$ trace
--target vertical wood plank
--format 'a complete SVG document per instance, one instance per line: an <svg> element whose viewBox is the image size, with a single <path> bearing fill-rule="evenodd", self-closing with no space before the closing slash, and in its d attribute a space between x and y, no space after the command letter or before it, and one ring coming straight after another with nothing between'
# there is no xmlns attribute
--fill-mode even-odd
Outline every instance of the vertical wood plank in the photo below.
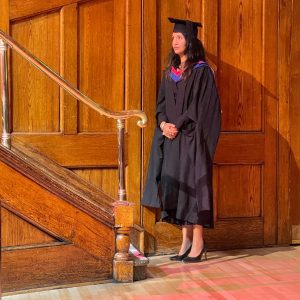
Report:
<svg viewBox="0 0 300 300"><path fill-rule="evenodd" d="M18 132L59 132L59 86L45 75L31 65L15 52L12 52L12 91L13 113L13 131ZM58 12L52 12L48 14L35 16L30 19L22 20L11 25L11 30L13 38L56 72L59 72L60 61L59 56L60 40L59 35L60 29L60 20Z"/></svg>
<svg viewBox="0 0 300 300"><path fill-rule="evenodd" d="M289 102L290 76L290 56L291 46L290 39L291 41L292 11L292 3L285 1L279 1L279 32L278 36L279 40L279 74L280 78L279 83L279 132L278 175L278 244L289 243L291 239L291 230L289 214L289 200L290 176L289 172L290 154L290 131Z"/></svg>
<svg viewBox="0 0 300 300"><path fill-rule="evenodd" d="M220 23L218 27L219 67L219 71L222 76L219 77L219 91L222 102L223 113L222 120L222 129L228 131L262 131L262 103L263 99L261 81L262 81L263 41L262 19L263 21L262 3L258 1L254 2L250 0L242 1L233 0L227 1L223 0L219 2L219 17Z"/></svg>
<svg viewBox="0 0 300 300"><path fill-rule="evenodd" d="M0 29L7 33L9 33L9 0L0 0L0 5L1 9L0 16Z"/></svg>
<svg viewBox="0 0 300 300"><path fill-rule="evenodd" d="M148 0L143 0L143 9L142 13L143 17L142 48L143 46L142 57L142 108L148 118L148 123L147 127L143 129L142 136L142 183L144 183L146 177L151 144L155 125L155 109L157 85L157 80L156 76L157 72L157 37L156 33L157 23L156 14L157 6L156 1ZM142 224L144 227L146 232L145 237L145 253L154 253L154 242L153 238L154 234L155 217L155 210L144 207L142 207Z"/></svg>
<svg viewBox="0 0 300 300"><path fill-rule="evenodd" d="M79 88L88 96L105 108L116 111L124 109L124 45L125 25L124 2L119 0L113 1L98 1L85 2L79 5L79 67ZM102 116L83 105L79 104L79 111L80 116L79 123L79 132L89 132L108 131L115 130L117 123L113 120Z"/></svg>
<svg viewBox="0 0 300 300"><path fill-rule="evenodd" d="M119 103L118 107L121 109L125 109L126 103L124 92L125 84L125 52L126 48L125 43L125 34L126 30L130 32L133 28L125 28L126 24L126 15L125 11L126 9L125 5L126 1L122 0L113 0L113 21L112 36L111 38L113 42L112 49L112 60L111 64L112 74L112 94L110 102L114 103L113 111L117 109L116 103ZM114 129L116 126L116 121L113 121ZM139 43L136 41L130 41L134 43Z"/></svg>
<svg viewBox="0 0 300 300"><path fill-rule="evenodd" d="M126 36L125 51L126 55L125 62L125 110L137 109L141 109L141 90L142 86L141 77L141 46L142 42L141 33L141 0L126 0ZM137 125L137 119L134 118L127 121L127 129L129 137L127 149L125 150L128 154L128 162L126 178L126 184L128 196L128 201L135 203L134 210L134 223L140 225L141 221L140 193L141 183L141 130Z"/></svg>
<svg viewBox="0 0 300 300"><path fill-rule="evenodd" d="M44 232L39 229L23 219L19 217L13 213L2 207L1 210L1 237L2 235L1 243L1 247L15 246L37 244L44 244L57 241L55 238Z"/></svg>
<svg viewBox="0 0 300 300"><path fill-rule="evenodd" d="M61 9L60 24L61 49L60 58L60 72L61 76L71 83L77 88L77 67L78 69L77 60L77 39L78 33L77 29L78 23L77 12L77 4L73 4L65 6ZM60 89L60 130L65 134L73 134L77 133L78 104L77 100L62 89Z"/></svg>
<svg viewBox="0 0 300 300"><path fill-rule="evenodd" d="M293 1L292 22L291 50L290 71L290 113L290 180L291 222L293 231L292 240L300 242L300 183L300 130L300 88L300 36L300 1Z"/></svg>
<svg viewBox="0 0 300 300"><path fill-rule="evenodd" d="M261 196L261 177L261 165L225 165L223 166L219 166L219 194L217 206L218 207L217 214L218 219L223 218L254 217L262 217ZM232 192L234 187L234 193Z"/></svg>
<svg viewBox="0 0 300 300"><path fill-rule="evenodd" d="M118 193L118 171L116 168L112 168L108 169L109 168L93 169L88 168L86 169L73 169L74 172L81 177L87 181L93 184L97 187L101 189L108 195L115 199L117 199Z"/></svg>
<svg viewBox="0 0 300 300"><path fill-rule="evenodd" d="M203 0L201 10L201 22L203 23L203 27L200 31L200 35L206 51L207 59L215 65L217 65L218 61L218 1Z"/></svg>
<svg viewBox="0 0 300 300"><path fill-rule="evenodd" d="M264 192L263 196L264 206L264 241L265 245L269 245L276 244L277 240L277 180L276 176L277 172L277 155L275 149L277 149L278 115L278 28L277 24L278 18L278 3L271 0L267 0L263 2L264 22L264 44L265 44L263 56L264 72L263 76L264 98L265 121L264 119L265 145L264 184Z"/></svg>

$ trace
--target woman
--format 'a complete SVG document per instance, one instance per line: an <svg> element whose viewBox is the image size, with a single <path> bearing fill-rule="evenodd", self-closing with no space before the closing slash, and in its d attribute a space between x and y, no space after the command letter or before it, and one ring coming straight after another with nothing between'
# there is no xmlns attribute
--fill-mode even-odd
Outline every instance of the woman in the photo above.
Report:
<svg viewBox="0 0 300 300"><path fill-rule="evenodd" d="M220 131L221 124L220 105L213 72L205 60L205 53L201 41L197 39L197 27L202 24L184 20L169 18L170 22L174 23L174 28L172 36L172 47L169 58L169 62L164 74L158 96L156 114L157 125L153 140L146 183L141 205L153 207L161 207L162 220L182 226L182 243L178 254L169 259L187 263L200 262L207 251L203 238L203 227L213 228L212 177L212 166L213 158Z"/></svg>

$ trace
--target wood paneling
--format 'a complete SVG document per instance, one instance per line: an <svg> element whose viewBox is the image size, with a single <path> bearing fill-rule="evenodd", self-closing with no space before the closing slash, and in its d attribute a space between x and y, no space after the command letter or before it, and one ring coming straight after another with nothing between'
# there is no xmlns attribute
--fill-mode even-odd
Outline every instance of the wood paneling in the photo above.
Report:
<svg viewBox="0 0 300 300"><path fill-rule="evenodd" d="M217 209L217 219L241 217L258 217L262 216L261 197L262 192L261 187L262 177L260 165L236 165L230 166L219 166L215 175L219 176L218 181L217 194L215 198Z"/></svg>
<svg viewBox="0 0 300 300"><path fill-rule="evenodd" d="M0 24L0 29L6 32L8 32L9 26L9 0L0 0L1 13Z"/></svg>
<svg viewBox="0 0 300 300"><path fill-rule="evenodd" d="M271 0L267 0L263 2L265 15L264 20L264 42L263 55L264 59L263 63L264 69L263 79L264 93L264 111L265 155L263 181L263 200L264 222L264 243L267 245L271 245L277 243L277 167L278 135L278 3Z"/></svg>
<svg viewBox="0 0 300 300"><path fill-rule="evenodd" d="M143 29L142 33L143 37L142 42L142 108L148 118L148 123L147 127L143 129L142 142L142 171L141 184L142 182L141 194L143 191L143 187L147 174L147 170L151 144L155 125L155 116L157 89L157 77L154 75L158 73L159 67L157 63L157 37L153 32L157 27L157 14L156 16L157 6L156 1L148 0L144 0L143 5L142 17L143 21ZM154 234L155 214L155 210L146 207L142 207L142 225L145 229L145 248L148 253L152 253L155 252L153 238ZM153 74L152 77L148 75Z"/></svg>
<svg viewBox="0 0 300 300"><path fill-rule="evenodd" d="M291 156L290 145L290 117L289 113L290 103L290 75L291 63L290 59L291 49L291 44L292 10L293 2L279 1L279 77L280 77L278 89L279 97L279 120L278 161L278 239L278 243L290 243L291 237L290 214L289 215L290 203L290 160Z"/></svg>
<svg viewBox="0 0 300 300"><path fill-rule="evenodd" d="M18 132L57 132L59 129L59 87L43 74L30 65L22 58L14 52L12 54L12 75L13 79L12 83L13 121L13 131ZM58 73L60 64L59 53L60 45L59 30L60 24L59 13L45 14L47 15L38 16L28 20L11 24L11 34L17 41L54 70Z"/></svg>
<svg viewBox="0 0 300 300"><path fill-rule="evenodd" d="M72 4L67 6L66 6L61 9L60 24L61 47L60 56L60 75L65 79L77 87L77 68L78 64L77 55L78 46L77 44L78 32L77 28L78 22L78 16L77 4ZM78 105L77 100L70 95L62 89L60 89L60 130L65 134L77 134L77 123Z"/></svg>
<svg viewBox="0 0 300 300"><path fill-rule="evenodd" d="M47 156L63 166L71 168L88 167L116 167L117 165L118 154L117 137L115 133L104 133L102 134L61 135L20 135L22 134L13 135L13 139L21 140L25 143L29 143L32 147L36 148Z"/></svg>
<svg viewBox="0 0 300 300"><path fill-rule="evenodd" d="M27 0L22 5L17 1L10 1L10 16L12 32L15 37L20 37L19 42L35 54L66 79L102 106L114 111L125 109L137 109L141 107L141 14L141 2L136 0L129 1L117 0L94 0L88 1L56 0L41 3L34 0ZM26 83L22 90L20 84L13 87L19 98L13 99L13 103L18 109L14 109L15 131L42 132L33 136L18 135L19 138L35 147L49 157L65 167L76 169L89 168L78 172L87 180L91 180L115 198L117 191L117 172L115 168L117 164L117 139L114 133L116 129L116 121L100 116L84 105L78 104L76 100L61 89L57 88L57 94L49 93L50 88L40 81L36 82L39 90L47 91L48 96L57 107L56 128L43 129L44 124L51 115L47 110L46 99L34 95L28 100L27 86L32 85L28 78L33 70L24 68L25 61L12 75L13 79L20 78ZM128 199L139 204L140 198L140 161L135 158L141 156L141 130L136 126L136 120L129 121L126 125L131 137L129 142L126 146L126 155L131 155L131 165L127 169L128 181L133 182L128 189ZM44 109L45 115L36 113L35 103L30 102L32 98ZM135 216L137 224L140 219L140 208L137 204ZM60 131L65 135L44 135L44 132ZM89 133L101 131L103 134L97 136ZM50 24L52 41L48 38ZM36 29L37 24L41 27L40 33ZM88 135L76 134L85 131ZM48 19L56 19L51 24ZM39 51L44 52L39 57ZM44 39L40 36L43 31ZM37 43L43 45L38 48ZM27 124L34 122L34 126Z"/></svg>
<svg viewBox="0 0 300 300"><path fill-rule="evenodd" d="M218 1L202 0L201 15L201 22L203 23L203 27L201 28L200 33L201 39L205 47L207 58L211 61L216 65L218 61L218 28L219 24L218 7ZM219 73L214 74L217 76Z"/></svg>
<svg viewBox="0 0 300 300"><path fill-rule="evenodd" d="M2 186L1 191L2 205L16 212L20 215L28 217L33 224L41 228L45 228L55 236L59 236L66 240L74 243L95 257L112 257L114 252L114 231L86 213L51 193L6 165L0 162L0 174Z"/></svg>
<svg viewBox="0 0 300 300"><path fill-rule="evenodd" d="M258 131L262 130L262 95L263 90L262 86L263 62L263 1L258 1L254 2L251 0L242 1L234 0L223 0L219 2L219 8L218 15L219 19L218 44L218 70L219 74L218 78L220 86L220 96L222 100L222 127L223 131Z"/></svg>
<svg viewBox="0 0 300 300"><path fill-rule="evenodd" d="M110 169L74 169L73 171L82 178L98 187L102 189L106 194L115 199L118 199L118 171L115 167Z"/></svg>
<svg viewBox="0 0 300 300"><path fill-rule="evenodd" d="M57 241L55 238L44 232L39 229L31 224L27 221L19 217L13 213L4 208L1 208L1 247L6 247L26 245L41 244L45 244Z"/></svg>
<svg viewBox="0 0 300 300"><path fill-rule="evenodd" d="M60 286L68 284L77 284L83 282L98 282L106 279L110 279L112 275L112 264L110 258L104 257L98 260L89 255L84 251L72 245L58 246L14 251L8 251L2 252L1 269L2 278L1 281L3 292L10 292L33 288L41 288L47 286Z"/></svg>
<svg viewBox="0 0 300 300"><path fill-rule="evenodd" d="M142 29L141 23L142 19L141 11L142 7L140 0L130 0L126 2L126 27L131 29L126 31L126 46L125 51L126 55L125 74L125 109L141 109L141 74L141 49L142 37L141 33ZM136 123L138 119L134 118L127 121L128 143L125 151L127 152L128 162L126 177L127 197L128 201L135 203L134 210L134 224L141 224L140 190L141 188L141 130Z"/></svg>
<svg viewBox="0 0 300 300"><path fill-rule="evenodd" d="M57 10L62 7L70 4L79 2L85 0L53 0L49 1L31 0L24 0L26 1L18 0L10 0L9 3L9 15L11 20L27 17L46 12L52 10Z"/></svg>
<svg viewBox="0 0 300 300"><path fill-rule="evenodd" d="M264 160L264 134L251 133L243 134L237 133L233 135L223 133L220 137L217 148L214 161L217 164L228 164L232 163L241 164L245 163L248 164L262 163Z"/></svg>
<svg viewBox="0 0 300 300"><path fill-rule="evenodd" d="M114 18L114 14L118 13L118 9L122 10L122 6L118 7L114 5L114 1L90 1L79 5L79 65L79 89L88 96L105 108L115 110L122 110L124 107L124 59L120 59L124 56L124 45L118 43L118 37L122 38L124 34L124 26L120 28L120 24L122 24L122 18L118 20ZM85 106L80 103L79 110L79 132L111 131L116 126L116 122L110 119L103 117ZM116 30L117 28L121 29L117 34Z"/></svg>
<svg viewBox="0 0 300 300"><path fill-rule="evenodd" d="M300 164L300 100L300 60L300 31L299 27L300 13L300 5L299 1L293 1L292 29L291 36L290 77L290 133L290 168L291 208L291 224L295 226L293 237L293 240L300 240Z"/></svg>

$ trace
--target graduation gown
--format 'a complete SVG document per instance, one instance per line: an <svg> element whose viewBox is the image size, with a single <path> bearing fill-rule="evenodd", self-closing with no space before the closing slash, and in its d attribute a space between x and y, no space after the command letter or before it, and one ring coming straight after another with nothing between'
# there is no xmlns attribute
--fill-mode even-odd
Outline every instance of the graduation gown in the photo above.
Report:
<svg viewBox="0 0 300 300"><path fill-rule="evenodd" d="M207 63L198 63L194 68L190 76L185 80L178 78L180 80L163 77L158 96L156 114L157 125L155 129L151 150L147 177L141 204L145 206L161 208L161 216L163 220L181 225L186 224L200 224L208 228L213 226L212 167L213 159L221 127L221 109L213 72ZM163 136L159 126L162 121L175 124L179 131L175 139L171 140Z"/></svg>

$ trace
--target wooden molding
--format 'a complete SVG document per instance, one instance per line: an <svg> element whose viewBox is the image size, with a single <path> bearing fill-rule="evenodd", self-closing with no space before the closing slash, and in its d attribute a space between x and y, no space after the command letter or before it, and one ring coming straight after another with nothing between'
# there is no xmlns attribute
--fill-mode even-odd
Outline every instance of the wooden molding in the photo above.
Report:
<svg viewBox="0 0 300 300"><path fill-rule="evenodd" d="M158 2L150 0L143 0L142 21L142 48L142 109L147 114L148 120L148 125L142 132L142 142L141 187L141 195L142 195L144 183L146 178L148 163L155 124L155 110L154 99L156 99L157 87L157 42L157 33L156 29L159 22L157 18ZM151 208L143 207L141 209L141 225L146 229L145 240L145 252L153 252L154 245L153 234L155 223L155 209Z"/></svg>
<svg viewBox="0 0 300 300"><path fill-rule="evenodd" d="M279 68L279 78L278 82L279 90L279 118L278 163L278 175L277 179L278 193L278 244L287 244L291 243L292 235L292 230L290 222L290 150L290 117L289 113L290 79L291 38L292 19L293 9L293 5L292 1L285 1L279 0L279 30L278 34Z"/></svg>
<svg viewBox="0 0 300 300"><path fill-rule="evenodd" d="M70 168L113 167L117 167L118 159L118 153L117 134L109 132L108 133L90 134L80 134L76 135L70 134L66 135L60 134L37 134L15 133L12 134L12 142L19 140L37 149L45 155L59 164L59 165ZM127 133L125 139L125 149L127 149ZM125 152L125 163L127 163L127 156Z"/></svg>
<svg viewBox="0 0 300 300"><path fill-rule="evenodd" d="M245 164L243 163L252 164L259 164L263 163L264 159L264 135L258 132L259 133L239 133L233 134L221 133L218 144L214 160L214 163L219 164Z"/></svg>
<svg viewBox="0 0 300 300"><path fill-rule="evenodd" d="M66 0L46 1L34 0L26 1L22 2L21 6L19 0L10 0L9 3L9 12L10 12L9 16L10 20L14 20L32 16L43 13L46 13L50 11L57 10L64 6L72 4L87 1L85 0Z"/></svg>
<svg viewBox="0 0 300 300"><path fill-rule="evenodd" d="M77 74L78 62L77 52L78 44L78 11L77 2L63 7L61 10L60 27L61 32L60 34L61 38L60 69L60 75L76 87L78 78ZM60 87L60 108L61 112L60 117L60 130L65 134L77 134L78 110L78 101L64 90Z"/></svg>

